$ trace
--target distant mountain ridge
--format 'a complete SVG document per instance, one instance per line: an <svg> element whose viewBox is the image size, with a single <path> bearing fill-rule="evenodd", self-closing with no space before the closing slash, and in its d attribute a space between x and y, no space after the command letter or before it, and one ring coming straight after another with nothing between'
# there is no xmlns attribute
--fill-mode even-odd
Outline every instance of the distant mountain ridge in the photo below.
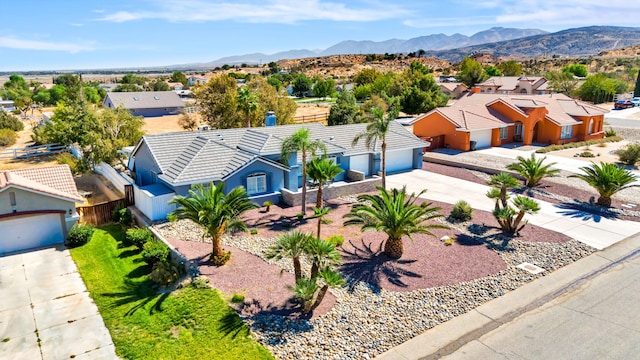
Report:
<svg viewBox="0 0 640 360"><path fill-rule="evenodd" d="M548 32L538 29L524 29L495 27L469 36L458 34L449 35L441 34L435 34L417 37L408 40L392 39L378 42L374 41L355 41L351 40L343 41L319 52L305 49L285 51L272 54L255 53L221 58L202 65L215 66L226 64L255 63L266 63L279 60L347 54L394 53L403 53L414 52L422 49L426 51L435 50L445 50L493 42L516 39L535 35L548 34Z"/></svg>

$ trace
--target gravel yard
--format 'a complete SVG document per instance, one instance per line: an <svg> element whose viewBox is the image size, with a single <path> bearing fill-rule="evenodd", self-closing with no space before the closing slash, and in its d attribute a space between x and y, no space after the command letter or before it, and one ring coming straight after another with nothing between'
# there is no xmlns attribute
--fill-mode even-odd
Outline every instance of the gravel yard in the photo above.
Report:
<svg viewBox="0 0 640 360"><path fill-rule="evenodd" d="M324 315L315 314L310 320L277 314L272 311L240 311L258 339L277 357L283 359L315 358L320 359L357 359L370 358L404 342L430 328L476 307L545 274L592 253L594 249L560 234L533 226L526 226L520 236L510 241L506 248L502 248L503 239L498 230L493 227L495 221L489 212L475 211L472 222L451 224L443 218L438 220L451 226L451 230L435 230L436 237L415 236L413 243L405 241L405 254L400 261L390 261L378 252L385 237L374 232L361 233L357 227L343 227L341 218L355 197L331 200L332 211L328 215L333 222L322 228L325 236L341 233L346 235L342 250L344 263L340 271L348 278L348 286L331 290L336 302ZM296 224L291 220L300 209L273 207L269 214L255 209L246 216L247 224L259 230L257 235L228 236L223 243L240 261L263 261L264 251L284 229L294 228L309 231L315 228L316 219ZM187 243L197 244L208 241L199 227L185 220L155 226L168 240L179 247ZM286 272L284 278L278 278L277 272L260 270L253 280L263 286L279 286L292 275ZM220 272L212 282L231 284L236 273L253 269L254 264L238 264L237 271ZM528 262L544 268L545 272L534 275L515 267L523 262ZM450 247L438 240L444 234L457 236L458 242ZM291 273L291 261L268 262ZM445 215L449 213L452 205L436 203ZM235 248L256 256L248 257ZM239 287L248 288L244 282ZM207 244L205 252L211 251Z"/></svg>

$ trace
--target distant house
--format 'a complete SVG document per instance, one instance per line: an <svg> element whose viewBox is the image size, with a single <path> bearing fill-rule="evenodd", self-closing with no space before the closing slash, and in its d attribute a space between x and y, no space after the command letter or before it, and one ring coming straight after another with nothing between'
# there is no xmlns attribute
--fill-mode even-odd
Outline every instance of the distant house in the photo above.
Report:
<svg viewBox="0 0 640 360"><path fill-rule="evenodd" d="M208 79L204 77L190 76L192 77L188 77L187 79L189 86L193 86L199 84L203 84L207 82L208 80Z"/></svg>
<svg viewBox="0 0 640 360"><path fill-rule="evenodd" d="M180 90L181 90L185 87L184 86L181 82L168 82L167 84L170 88L170 89L175 91Z"/></svg>
<svg viewBox="0 0 640 360"><path fill-rule="evenodd" d="M71 172L67 165L56 165L46 167L4 171L0 171L0 254L63 242L72 226L77 222L79 217L76 212L75 203L83 203L83 198L79 195Z"/></svg>
<svg viewBox="0 0 640 360"><path fill-rule="evenodd" d="M0 111L11 112L15 110L16 110L14 101L12 100L3 100L1 97L0 100Z"/></svg>
<svg viewBox="0 0 640 360"><path fill-rule="evenodd" d="M413 131L415 135L431 143L430 149L445 147L466 151L484 147L497 146L513 142L521 142L525 145L536 143L557 144L603 138L604 114L608 111L586 103L572 99L562 94L540 95L508 95L471 93L464 96L452 106L437 108L413 121Z"/></svg>
<svg viewBox="0 0 640 360"><path fill-rule="evenodd" d="M115 108L122 106L136 116L151 117L180 114L185 106L179 95L172 91L155 91L151 92L111 92L107 94L102 104L108 108Z"/></svg>
<svg viewBox="0 0 640 360"><path fill-rule="evenodd" d="M108 92L111 92L115 90L120 84L114 83L101 83L103 84L99 84L98 86Z"/></svg>
<svg viewBox="0 0 640 360"><path fill-rule="evenodd" d="M309 129L311 139L318 140L325 144L328 156L345 171L333 180L361 181L378 173L381 168L381 144L377 142L372 150L367 148L364 141L352 148L353 136L365 130L367 124L357 124L327 127L317 122L303 125L290 125L256 128L229 129L144 135L131 154L129 166L136 184L142 190L159 197L169 194L187 195L192 185L224 182L227 190L243 185L253 201L260 204L264 201L292 203L288 194L298 193L303 181L301 174L301 155L295 153L283 163L280 152L282 141L302 127ZM422 168L422 149L429 144L417 138L399 124L394 122L387 137L387 172L394 172ZM166 213L153 215L163 218Z"/></svg>
<svg viewBox="0 0 640 360"><path fill-rule="evenodd" d="M543 77L537 77L522 75L520 76L508 76L492 77L485 81L476 85L475 87L477 92L484 93L509 94L527 94L536 95L551 94L553 91L549 88L547 79Z"/></svg>
<svg viewBox="0 0 640 360"><path fill-rule="evenodd" d="M457 82L444 82L439 84L442 92L448 96L453 99L457 99L461 97L468 89L468 88L465 84Z"/></svg>

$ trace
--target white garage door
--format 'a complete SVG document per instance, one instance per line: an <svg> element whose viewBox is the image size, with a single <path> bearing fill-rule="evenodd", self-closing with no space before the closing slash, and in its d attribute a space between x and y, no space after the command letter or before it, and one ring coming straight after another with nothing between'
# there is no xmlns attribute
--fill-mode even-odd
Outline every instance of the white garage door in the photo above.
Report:
<svg viewBox="0 0 640 360"><path fill-rule="evenodd" d="M386 151L387 158L386 161L386 169L388 173L398 171L412 169L413 165L413 149L404 150Z"/></svg>
<svg viewBox="0 0 640 360"><path fill-rule="evenodd" d="M364 155L352 156L350 159L350 169L353 170L362 172L366 175L364 176L369 176L370 172L369 171L369 158L370 158L368 154Z"/></svg>
<svg viewBox="0 0 640 360"><path fill-rule="evenodd" d="M60 214L44 214L40 215L36 215L0 220L0 253L5 253L64 242L64 235L60 218Z"/></svg>
<svg viewBox="0 0 640 360"><path fill-rule="evenodd" d="M470 133L470 140L472 141L476 141L476 148L483 148L490 147L491 145L491 140L492 130L491 129L487 130L474 131Z"/></svg>

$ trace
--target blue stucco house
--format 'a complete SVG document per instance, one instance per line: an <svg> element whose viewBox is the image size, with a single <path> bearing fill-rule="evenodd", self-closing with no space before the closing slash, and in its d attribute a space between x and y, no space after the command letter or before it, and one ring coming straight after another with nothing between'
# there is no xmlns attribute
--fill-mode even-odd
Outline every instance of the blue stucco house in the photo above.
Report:
<svg viewBox="0 0 640 360"><path fill-rule="evenodd" d="M141 91L139 92L108 92L103 102L103 106L107 108L116 108L121 106L130 111L133 115L147 117L155 117L169 115L178 115L184 110L185 104L178 94L174 91Z"/></svg>
<svg viewBox="0 0 640 360"><path fill-rule="evenodd" d="M278 203L282 200L282 191L298 192L302 184L300 154L294 153L289 160L282 161L280 152L282 141L302 127L309 128L311 140L319 140L326 145L326 154L344 170L334 181L365 179L377 174L381 167L380 143L369 149L362 140L354 148L352 141L355 135L364 131L367 124L357 124L327 127L319 123L253 128L229 129L168 133L144 136L131 153L129 167L136 184L139 188L152 187L157 191L157 187L161 186L178 195L188 195L188 190L194 185L224 182L227 190L243 185L252 199L259 204L267 200ZM395 121L387 136L387 173L422 168L422 149L430 145L416 137Z"/></svg>

